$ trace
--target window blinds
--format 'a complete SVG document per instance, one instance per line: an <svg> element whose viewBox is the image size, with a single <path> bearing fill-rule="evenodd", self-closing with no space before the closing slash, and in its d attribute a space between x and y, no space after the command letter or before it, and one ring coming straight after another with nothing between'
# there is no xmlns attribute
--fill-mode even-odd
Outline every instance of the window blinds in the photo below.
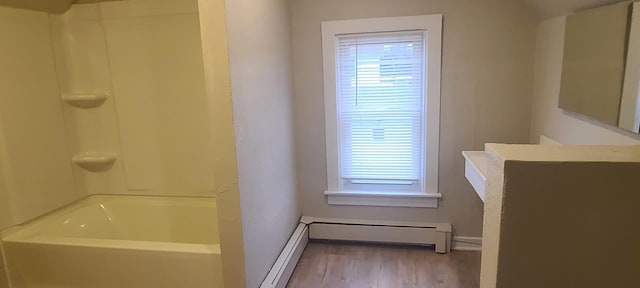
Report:
<svg viewBox="0 0 640 288"><path fill-rule="evenodd" d="M425 31L412 31L410 32L378 33L339 36L337 40L337 83L340 174L343 181L367 184L413 184L422 179L423 140L425 69Z"/></svg>

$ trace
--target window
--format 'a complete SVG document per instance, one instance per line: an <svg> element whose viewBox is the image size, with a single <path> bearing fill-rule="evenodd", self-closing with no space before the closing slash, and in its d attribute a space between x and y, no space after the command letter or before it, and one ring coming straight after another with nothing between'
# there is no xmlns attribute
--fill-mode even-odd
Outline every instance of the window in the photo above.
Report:
<svg viewBox="0 0 640 288"><path fill-rule="evenodd" d="M401 17L322 22L323 43L327 148L328 196L329 204L388 206L436 207L439 196L437 185L441 48L441 15Z"/></svg>

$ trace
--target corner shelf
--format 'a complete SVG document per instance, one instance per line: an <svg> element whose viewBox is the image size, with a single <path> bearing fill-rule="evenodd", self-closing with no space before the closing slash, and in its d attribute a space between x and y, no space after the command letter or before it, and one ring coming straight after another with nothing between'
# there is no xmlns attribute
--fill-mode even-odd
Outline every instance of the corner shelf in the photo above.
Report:
<svg viewBox="0 0 640 288"><path fill-rule="evenodd" d="M93 172L107 171L112 167L117 157L116 153L112 153L106 152L107 153L97 152L86 152L77 155L72 158L72 162L85 170Z"/></svg>
<svg viewBox="0 0 640 288"><path fill-rule="evenodd" d="M107 99L108 94L103 92L99 92L95 93L77 93L65 95L62 98L63 101L77 108L85 109L94 108L100 107Z"/></svg>

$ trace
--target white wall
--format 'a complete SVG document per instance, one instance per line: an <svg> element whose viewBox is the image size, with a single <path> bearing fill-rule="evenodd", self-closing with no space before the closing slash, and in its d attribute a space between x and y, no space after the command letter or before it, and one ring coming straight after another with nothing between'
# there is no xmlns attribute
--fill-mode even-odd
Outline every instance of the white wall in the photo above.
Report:
<svg viewBox="0 0 640 288"><path fill-rule="evenodd" d="M46 13L0 7L0 48L0 210L0 231L10 225L21 223L75 200L83 195L74 188L57 83L49 28L49 21Z"/></svg>
<svg viewBox="0 0 640 288"><path fill-rule="evenodd" d="M234 0L226 2L228 40L239 178L246 269L247 287L258 287L279 254L295 227L301 215L296 192L292 116L291 61L289 6L289 0L268 0L262 1Z"/></svg>
<svg viewBox="0 0 640 288"><path fill-rule="evenodd" d="M110 61L118 122L128 189L156 194L178 195L191 194L213 196L212 158L211 153L214 148L210 139L204 82L197 0L137 0L121 2L105 2L100 4Z"/></svg>
<svg viewBox="0 0 640 288"><path fill-rule="evenodd" d="M215 148L213 152L214 156L213 174L215 178L215 184L218 207L218 222L220 229L223 270L225 287L246 287L246 281L242 217L238 179L238 168L234 128L233 107L231 91L227 32L224 0L198 0L200 19L207 101L208 113L211 125L210 130Z"/></svg>
<svg viewBox="0 0 640 288"><path fill-rule="evenodd" d="M413 221L452 222L456 235L481 236L483 204L464 178L464 162L460 152L464 150L483 150L484 142L528 143L531 110L530 104L536 16L527 6L516 1L497 0L483 1L405 0L396 1L383 0L292 0L293 53L294 57L294 102L298 182L303 214L310 216L379 219ZM443 196L437 209L341 206L329 206L323 193L327 187L325 152L321 35L320 22L327 20L432 14L443 13L443 50L439 188Z"/></svg>
<svg viewBox="0 0 640 288"><path fill-rule="evenodd" d="M608 126L575 114L565 112L558 108L558 103L561 79L562 61L564 45L565 17L558 17L543 21L538 25L535 58L531 130L529 139L533 143L537 143L540 135L545 135L563 144L590 145L606 144L615 145L640 145L640 136L622 130L614 127Z"/></svg>

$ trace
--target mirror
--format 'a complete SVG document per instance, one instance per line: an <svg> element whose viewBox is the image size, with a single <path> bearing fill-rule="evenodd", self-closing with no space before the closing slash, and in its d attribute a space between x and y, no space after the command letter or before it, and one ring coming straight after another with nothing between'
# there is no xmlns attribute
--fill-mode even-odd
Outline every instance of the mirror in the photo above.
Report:
<svg viewBox="0 0 640 288"><path fill-rule="evenodd" d="M640 129L640 103L638 94L640 83L640 22L639 15L632 16L634 11L640 11L640 7L637 3L623 2L617 4L583 11L568 16L566 22L565 43L559 105L560 109L580 114L606 124L639 133Z"/></svg>
<svg viewBox="0 0 640 288"><path fill-rule="evenodd" d="M634 2L632 8L633 11L638 11L637 13L633 13L630 22L630 27L628 41L628 50L623 88L619 121L618 126L624 129L640 133L640 45L640 2Z"/></svg>

